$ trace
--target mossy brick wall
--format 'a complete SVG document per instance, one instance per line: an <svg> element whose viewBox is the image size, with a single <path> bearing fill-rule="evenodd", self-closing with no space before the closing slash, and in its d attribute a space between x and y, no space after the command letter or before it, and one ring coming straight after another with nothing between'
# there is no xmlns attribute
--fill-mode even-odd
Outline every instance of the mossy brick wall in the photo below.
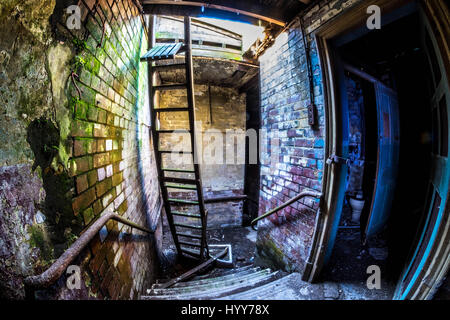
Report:
<svg viewBox="0 0 450 320"><path fill-rule="evenodd" d="M310 100L307 62L301 27L295 25L278 37L273 47L269 48L261 57L261 104L262 128L272 131L277 130L280 134L268 133L274 139L279 139L280 151L280 160L276 167L261 166L260 214L264 213L293 197L303 190L311 190L322 191L322 176L324 165L324 127L323 86L316 44L310 34L320 26L361 0L336 0L334 1L320 1L307 12L303 13L301 17L305 29L306 39L309 43L314 85L314 100L318 110L319 125L313 129L308 125L307 106ZM315 216L319 201L310 198L306 198L288 207L260 223L257 241L257 259L260 263L288 270L303 271L307 259L314 230ZM268 163L271 155L270 151L265 157Z"/></svg>
<svg viewBox="0 0 450 320"><path fill-rule="evenodd" d="M87 3L80 1L86 8L84 47L79 54L82 64L77 71L78 78L70 87L70 102L73 112L70 135L73 140L73 152L69 161L70 173L74 180L76 191L72 204L74 215L81 218L85 227L106 212L114 212L136 223L155 229L158 223L160 201L149 131L149 111L147 95L146 65L140 62L140 57L148 48L142 19L137 8L131 0L110 0ZM149 287L155 275L156 263L156 243L153 237L111 220L91 243L87 270L92 276L91 292L98 297L116 299L132 299Z"/></svg>
<svg viewBox="0 0 450 320"><path fill-rule="evenodd" d="M207 85L195 85L196 119L201 125L200 132L203 138L203 149L206 153L213 136L207 131L212 129L217 130L223 134L223 142L227 143L225 136L226 130L245 130L246 113L245 94L240 94L236 89L213 86L209 89ZM244 181L244 164L226 164L225 152L227 148L237 150L236 141L228 141L229 145L224 145L222 164L203 163L200 167L205 198L210 198L239 195L243 195ZM242 225L242 201L235 201L231 202L207 204L208 214L208 228L213 229L225 227ZM162 108L187 106L186 90L162 91L159 97L159 106ZM160 120L161 128L167 128L188 129L189 125L187 112L172 112L168 113L161 113ZM170 145L178 142L178 137L172 138L162 134L161 141L163 148L168 149ZM180 167L171 161L169 156L163 157L164 167ZM190 141L186 134L184 141L183 150L190 150ZM171 176L186 177L186 174L179 174L175 173ZM185 191L181 196L189 196Z"/></svg>

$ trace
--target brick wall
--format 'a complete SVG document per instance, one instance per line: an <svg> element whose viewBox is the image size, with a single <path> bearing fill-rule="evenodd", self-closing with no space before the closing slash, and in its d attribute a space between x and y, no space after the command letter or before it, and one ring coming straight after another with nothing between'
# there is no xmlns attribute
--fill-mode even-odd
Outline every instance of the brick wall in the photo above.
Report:
<svg viewBox="0 0 450 320"><path fill-rule="evenodd" d="M307 12L303 13L302 19L306 32L306 39L310 46L310 53L314 82L314 100L318 110L319 126L314 130L308 125L307 114L307 106L309 102L309 84L304 46L300 27L295 25L277 38L275 44L260 57L261 67L261 104L262 128L270 131L279 130L280 160L277 166L273 168L263 164L261 168L261 186L259 215L279 205L303 190L311 189L321 191L321 185L324 162L324 127L323 90L320 67L315 43L309 35L321 25L360 0L335 1L320 1ZM309 252L311 240L314 230L315 214L318 204L315 200L308 198L296 203L260 223L257 244L257 259L260 263L288 270L302 271Z"/></svg>
<svg viewBox="0 0 450 320"><path fill-rule="evenodd" d="M93 9L94 1L86 2L90 10L84 6L86 28L85 39L86 47L79 55L84 64L78 69L79 81L70 85L71 103L74 113L70 134L73 140L73 153L69 161L70 171L75 183L76 191L72 204L74 215L83 217L83 225L87 226L107 211L113 211L134 222L155 229L159 220L159 192L149 131L149 110L146 87L147 83L146 65L138 61L148 47L141 17L137 8L131 0L98 1L97 10ZM111 220L92 242L86 258L87 272L91 277L90 293L100 298L123 299L134 298L149 286L154 277L156 262L155 238Z"/></svg>
<svg viewBox="0 0 450 320"><path fill-rule="evenodd" d="M196 119L201 125L200 131L203 137L203 149L205 153L211 142L213 133L207 131L212 129L217 130L223 134L228 130L238 129L245 130L246 113L245 94L239 94L236 89L211 86L210 91L207 85L195 85ZM227 146L223 150L223 164L211 164L205 163L200 166L205 199L209 198L238 195L243 194L244 182L244 164L226 164L225 153ZM207 204L208 214L208 229L230 226L240 226L242 222L242 201ZM188 129L188 123L187 112L172 112L168 113L161 113L160 122L163 129L171 128ZM159 104L160 108L186 106L186 91L179 90L177 91L165 91L160 94ZM178 140L162 135L161 139L164 148ZM170 156L164 156L164 166L171 167L180 167L170 162ZM186 144L181 149L190 151L190 141L186 135ZM228 148L236 148L237 140L229 143ZM183 173L181 177L187 177ZM171 175L176 177L176 173Z"/></svg>

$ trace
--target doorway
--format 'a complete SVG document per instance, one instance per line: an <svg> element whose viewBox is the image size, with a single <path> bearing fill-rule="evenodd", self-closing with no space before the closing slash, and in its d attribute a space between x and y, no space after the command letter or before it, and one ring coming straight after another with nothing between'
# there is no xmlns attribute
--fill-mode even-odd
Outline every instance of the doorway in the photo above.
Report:
<svg viewBox="0 0 450 320"><path fill-rule="evenodd" d="M446 73L438 53L430 54L430 48L437 48L436 41L429 29L422 8L412 3L392 10L385 17L381 30L369 31L364 27L338 31L330 26L317 33L318 45L322 52L322 67L324 71L330 118L334 117L334 121L328 128L337 132L338 139L334 139L335 144L327 153L349 161L331 161L326 180L330 184L325 193L323 227L316 230L315 238L321 239L311 252L313 267L305 272L304 278L316 281L323 266L321 279L334 280L332 270L341 267L355 271L353 279L365 282L367 277L366 269L369 263L380 265L383 279L392 284L404 282L403 288L408 287L407 282L420 280L416 271L416 278L405 276L405 267L418 257L423 265L426 258L421 255L431 243L433 228L427 226L428 222L436 229L443 230L444 212L442 195L446 196L448 187L436 182L436 171L447 176L446 154L448 143L448 98L443 90L438 95L434 69ZM352 222L349 200L359 195L365 202L360 218ZM383 160L383 138L393 137L392 145L397 155ZM390 188L389 199L377 195L380 179L396 182ZM392 100L381 102L378 86L382 86L392 93ZM394 105L398 101L397 114L380 112L380 105ZM406 294L399 296L399 286L394 297L406 298ZM420 246L420 237L420 233L426 244ZM359 162L362 167L357 170L353 167ZM417 260L412 268L417 268L421 265ZM384 165L392 166L389 170L383 171ZM320 243L326 250L318 249ZM436 225L440 214L442 220ZM438 101L444 101L440 108Z"/></svg>

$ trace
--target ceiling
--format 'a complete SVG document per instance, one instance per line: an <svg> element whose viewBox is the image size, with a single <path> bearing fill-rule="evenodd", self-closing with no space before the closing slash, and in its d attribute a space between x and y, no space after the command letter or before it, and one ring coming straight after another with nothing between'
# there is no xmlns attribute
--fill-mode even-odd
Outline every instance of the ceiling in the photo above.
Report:
<svg viewBox="0 0 450 320"><path fill-rule="evenodd" d="M140 0L145 13L149 14L166 15L186 16L197 17L212 17L245 22L264 26L272 24L280 26L284 26L290 22L295 16L311 2L311 0L213 0L187 1L173 0Z"/></svg>

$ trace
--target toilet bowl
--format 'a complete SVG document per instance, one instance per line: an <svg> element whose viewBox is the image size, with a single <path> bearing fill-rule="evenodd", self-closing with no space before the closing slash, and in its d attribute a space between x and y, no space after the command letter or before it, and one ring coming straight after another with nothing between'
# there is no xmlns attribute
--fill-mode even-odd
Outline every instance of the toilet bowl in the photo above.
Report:
<svg viewBox="0 0 450 320"><path fill-rule="evenodd" d="M365 200L363 199L350 198L349 200L351 208L352 208L352 221L356 223L359 223L360 221L361 213L363 209L365 202Z"/></svg>

